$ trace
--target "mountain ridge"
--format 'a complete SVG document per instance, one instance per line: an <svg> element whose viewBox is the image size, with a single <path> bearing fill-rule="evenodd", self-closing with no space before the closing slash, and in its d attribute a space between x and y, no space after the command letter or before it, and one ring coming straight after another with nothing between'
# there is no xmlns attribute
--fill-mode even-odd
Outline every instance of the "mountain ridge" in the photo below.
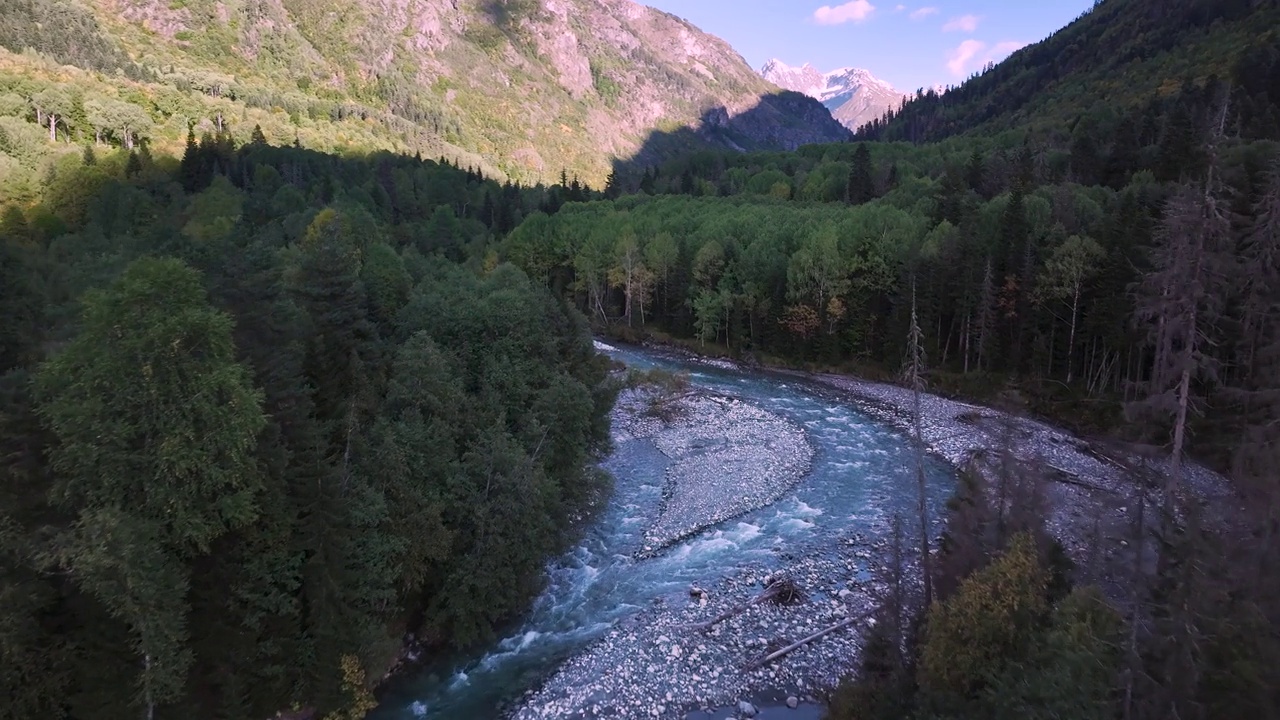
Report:
<svg viewBox="0 0 1280 720"><path fill-rule="evenodd" d="M825 72L819 70L807 62L798 67L791 66L777 58L771 58L760 68L759 73L762 78L782 88L807 95L821 102L843 126L855 131L864 125L882 117L886 111L897 109L907 96L866 69L848 66Z"/></svg>
<svg viewBox="0 0 1280 720"><path fill-rule="evenodd" d="M722 145L725 125L741 148L790 150L803 144L846 140L849 134L815 104L778 96L727 43L677 17L627 0L264 0L226 3L216 0L16 0L0 9L0 43L20 65L28 47L87 72L76 79L80 94L113 96L122 91L109 76L123 72L140 85L123 89L155 122L154 140L179 148L189 122L202 131L216 131L226 118L237 141L245 141L256 124L271 138L332 150L352 146L445 156L493 175L525 182L551 181L564 169L600 185L614 160L641 153L650 134L687 126L704 145ZM33 68L18 75L45 74L52 82L59 71ZM68 132L83 137L83 128L68 125Z"/></svg>
<svg viewBox="0 0 1280 720"><path fill-rule="evenodd" d="M1097 114L1104 124L1116 126L1117 117L1184 96L1187 82L1194 87L1228 85L1232 109L1241 111L1240 123L1249 127L1248 135L1265 136L1275 125L1274 119L1257 114L1257 97L1280 98L1280 66L1274 49L1280 45L1280 4L1274 0L1102 0L1047 38L1025 47L943 93L932 90L919 92L885 121L858 130L863 140L930 142L973 132L994 133L1021 128L1052 136L1075 124L1079 116ZM1093 113L1091 107L1106 97L1107 112Z"/></svg>

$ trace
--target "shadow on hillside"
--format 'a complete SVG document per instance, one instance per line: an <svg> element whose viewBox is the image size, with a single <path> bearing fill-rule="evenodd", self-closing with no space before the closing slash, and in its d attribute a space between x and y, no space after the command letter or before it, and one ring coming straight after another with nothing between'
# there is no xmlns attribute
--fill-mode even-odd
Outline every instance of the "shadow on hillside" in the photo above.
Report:
<svg viewBox="0 0 1280 720"><path fill-rule="evenodd" d="M614 159L613 170L618 177L636 177L647 169L673 157L711 147L745 152L774 150L789 151L808 144L850 141L853 134L833 118L828 110L817 100L796 92L781 91L760 96L752 108L731 116L724 105L705 110L696 126L686 126L673 131L652 131L632 157Z"/></svg>

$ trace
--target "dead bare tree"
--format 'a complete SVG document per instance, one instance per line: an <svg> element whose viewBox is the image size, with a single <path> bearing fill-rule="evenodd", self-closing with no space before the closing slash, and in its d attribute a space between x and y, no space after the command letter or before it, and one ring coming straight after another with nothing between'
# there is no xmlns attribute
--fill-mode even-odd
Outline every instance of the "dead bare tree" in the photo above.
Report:
<svg viewBox="0 0 1280 720"><path fill-rule="evenodd" d="M1162 532L1169 533L1177 497L1183 478L1190 417L1198 412L1197 379L1216 380L1217 362L1207 350L1215 342L1211 334L1222 311L1224 270L1232 241L1228 206L1221 201L1222 189L1217 167L1216 143L1221 137L1222 120L1209 146L1209 171L1202 185L1183 187L1169 199L1156 246L1149 252L1153 268L1137 286L1135 320L1148 327L1154 358L1145 399L1129 406L1131 412L1172 426L1168 474L1163 489Z"/></svg>
<svg viewBox="0 0 1280 720"><path fill-rule="evenodd" d="M806 645L827 635L852 625L857 622L865 620L873 615L875 610L856 616L852 616L814 633L802 639L747 664L746 669L756 669L776 660Z"/></svg>
<svg viewBox="0 0 1280 720"><path fill-rule="evenodd" d="M912 436L915 458L915 470L917 489L917 513L919 525L924 604L926 609L932 604L933 594L925 463L925 453L922 429L921 395L926 387L925 377L926 365L923 336L919 323L915 282L913 277L911 286L912 298L907 359L903 372L903 382L912 390Z"/></svg>

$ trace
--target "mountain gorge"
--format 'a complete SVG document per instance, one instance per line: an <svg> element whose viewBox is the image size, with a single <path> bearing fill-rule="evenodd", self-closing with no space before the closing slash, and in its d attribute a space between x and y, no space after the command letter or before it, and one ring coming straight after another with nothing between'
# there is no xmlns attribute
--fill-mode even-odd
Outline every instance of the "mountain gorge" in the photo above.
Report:
<svg viewBox="0 0 1280 720"><path fill-rule="evenodd" d="M847 67L824 73L807 63L799 67L792 67L777 59L771 59L760 69L760 76L783 89L801 93L817 99L831 112L833 117L846 127L855 131L868 123L880 119L886 111L897 110L907 96L865 69Z"/></svg>
<svg viewBox="0 0 1280 720"><path fill-rule="evenodd" d="M307 147L389 149L447 157L490 174L524 182L552 181L563 169L600 184L615 157L655 163L668 153L708 145L750 150L793 149L801 144L843 140L848 134L813 102L777 91L756 75L729 45L678 18L626 0L70 0L18 0L0 9L0 45L8 49L0 75L72 82L73 93L127 100L149 114L152 143L178 147L190 122L208 131L228 130L243 143L257 124L272 141L300 139ZM651 133L693 129L691 139L646 145ZM83 135L88 124L68 115L68 132ZM2 85L22 91L12 78Z"/></svg>

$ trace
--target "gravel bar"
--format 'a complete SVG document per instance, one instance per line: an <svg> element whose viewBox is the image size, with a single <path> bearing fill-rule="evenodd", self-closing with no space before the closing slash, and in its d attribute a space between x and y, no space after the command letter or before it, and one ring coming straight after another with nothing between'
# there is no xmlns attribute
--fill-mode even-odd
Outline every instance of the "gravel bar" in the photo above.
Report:
<svg viewBox="0 0 1280 720"><path fill-rule="evenodd" d="M655 521L646 534L641 556L653 555L707 527L768 505L785 495L809 470L814 452L802 428L782 417L740 400L695 392L681 399L671 421L630 426L633 434L648 437L672 462L666 473L663 504Z"/></svg>

